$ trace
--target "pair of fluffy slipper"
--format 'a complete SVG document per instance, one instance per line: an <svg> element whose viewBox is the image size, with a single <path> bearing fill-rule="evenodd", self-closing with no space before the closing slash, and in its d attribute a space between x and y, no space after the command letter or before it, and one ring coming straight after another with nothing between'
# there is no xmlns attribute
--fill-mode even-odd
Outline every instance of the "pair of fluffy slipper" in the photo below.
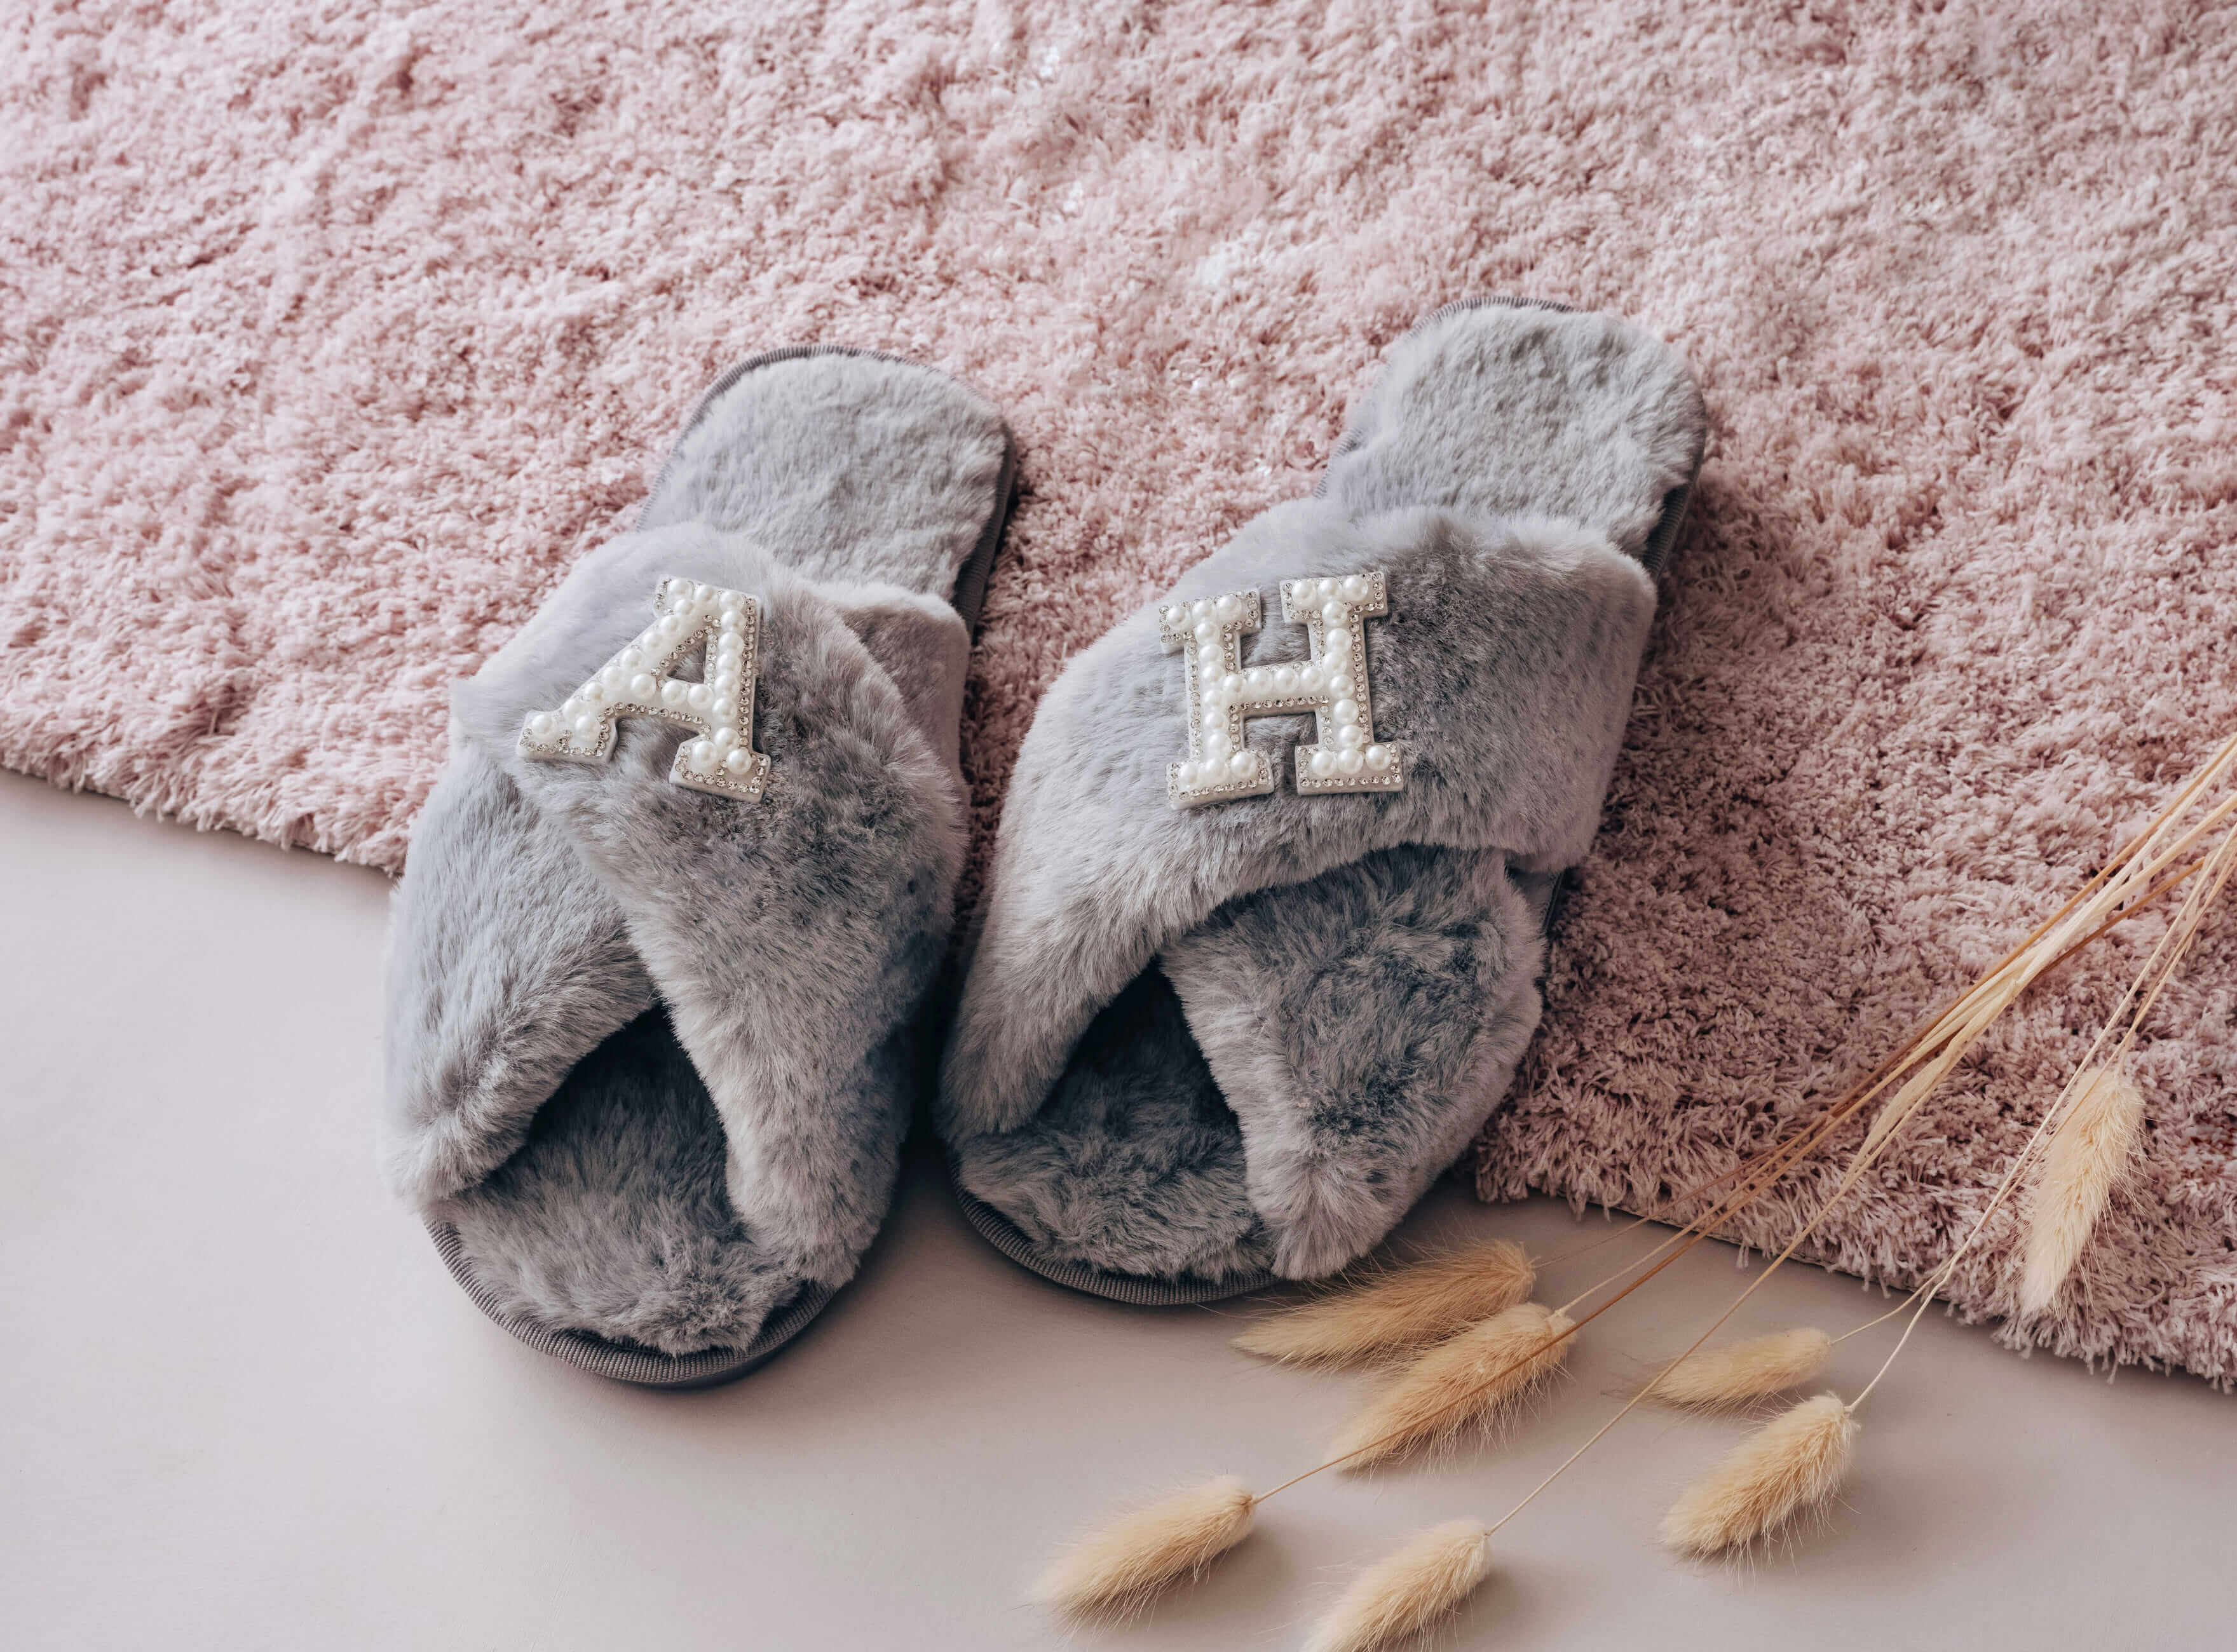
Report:
<svg viewBox="0 0 2237 1652"><path fill-rule="evenodd" d="M971 635L1013 486L1015 452L998 412L941 373L875 353L814 348L764 355L723 377L692 413L634 530L584 558L530 623L454 696L451 761L417 828L397 906L388 1034L390 1166L458 1280L491 1318L531 1345L602 1375L657 1386L691 1386L740 1375L797 1333L853 1274L888 1204L902 1139L927 1089L971 1221L1008 1256L1061 1284L1135 1303L1198 1302L1339 1269L1376 1242L1459 1152L1507 1084L1540 1014L1537 980L1554 889L1593 837L1654 604L1653 574L1674 536L1705 438L1700 397L1667 347L1618 319L1501 301L1441 310L1401 340L1311 497L1273 508L1066 667L1020 751L959 991L940 987L967 825L957 738Z"/></svg>

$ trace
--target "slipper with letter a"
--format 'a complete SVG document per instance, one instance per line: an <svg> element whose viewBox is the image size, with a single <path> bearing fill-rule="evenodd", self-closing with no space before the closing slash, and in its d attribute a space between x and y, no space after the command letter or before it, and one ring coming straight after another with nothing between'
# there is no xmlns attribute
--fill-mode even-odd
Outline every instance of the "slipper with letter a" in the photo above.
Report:
<svg viewBox="0 0 2237 1652"><path fill-rule="evenodd" d="M1440 310L1397 344L1311 497L1275 507L1067 665L1039 711L1015 766L943 1075L940 1118L967 1214L1008 1256L1064 1285L1136 1303L1201 1301L1336 1271L1379 1241L1459 1152L1505 1089L1538 1020L1545 918L1558 880L1592 842L1655 603L1653 576L1674 536L1706 439L1703 405L1687 369L1664 344L1617 318L1495 300Z"/></svg>
<svg viewBox="0 0 2237 1652"><path fill-rule="evenodd" d="M1013 449L997 412L935 370L866 352L811 347L763 355L726 375L700 402L632 530L583 558L526 626L453 696L451 761L416 827L395 911L390 969L386 1163L459 1281L489 1317L532 1346L598 1374L653 1386L692 1387L741 1375L796 1334L851 1276L888 1208L902 1135L929 1069L923 1009L945 953L967 826L957 736L971 631L1013 487Z"/></svg>

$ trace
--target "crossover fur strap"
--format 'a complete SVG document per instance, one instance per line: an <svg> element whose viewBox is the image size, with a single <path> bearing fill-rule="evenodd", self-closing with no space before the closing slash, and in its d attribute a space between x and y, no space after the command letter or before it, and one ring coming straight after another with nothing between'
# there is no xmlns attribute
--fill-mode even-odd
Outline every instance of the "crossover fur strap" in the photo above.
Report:
<svg viewBox="0 0 2237 1652"><path fill-rule="evenodd" d="M1313 736L1309 718L1253 724L1256 742L1277 728L1272 793L1177 810L1168 796L1168 765L1187 752L1184 665L1160 648L1160 605L1126 621L1073 661L1051 690L1020 754L988 880L989 898L945 1070L942 1105L950 1135L1014 1129L1036 1113L1087 1023L1163 950L1235 897L1313 878L1376 851L1411 844L1501 852L1518 872L1548 872L1580 860L1593 838L1655 602L1651 580L1600 533L1575 523L1527 516L1475 521L1435 510L1396 511L1354 521L1331 503L1303 500L1269 510L1184 578L1167 602L1257 590L1265 615L1244 663L1270 666L1303 656L1303 632L1281 622L1284 579L1382 572L1389 614L1366 622L1376 738L1403 745L1404 787L1386 792L1303 795L1291 780L1295 745Z"/></svg>
<svg viewBox="0 0 2237 1652"><path fill-rule="evenodd" d="M526 629L454 699L454 759L412 843L412 905L399 919L392 998L393 1168L423 1203L453 1195L504 1161L559 1078L604 1038L658 998L714 1099L729 1141L729 1193L740 1216L814 1276L849 1270L864 1214L832 1206L849 1195L822 1159L892 1121L829 1116L892 1092L864 1075L888 1063L943 955L964 841L964 803L953 736L969 643L960 617L944 602L894 588L814 582L768 559L742 537L690 524L627 536L587 557ZM518 749L524 719L559 704L648 622L654 588L675 576L753 595L760 609L752 744L770 760L765 793L756 802L686 788L670 777L683 730L650 719L624 719L606 762L537 761Z"/></svg>

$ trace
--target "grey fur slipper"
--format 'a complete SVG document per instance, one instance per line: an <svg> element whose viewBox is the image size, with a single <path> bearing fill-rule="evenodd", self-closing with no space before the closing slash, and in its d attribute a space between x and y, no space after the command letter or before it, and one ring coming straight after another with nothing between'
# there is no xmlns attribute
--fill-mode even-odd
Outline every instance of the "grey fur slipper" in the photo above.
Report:
<svg viewBox="0 0 2237 1652"><path fill-rule="evenodd" d="M1063 1284L1133 1302L1192 1302L1336 1271L1380 1240L1462 1148L1504 1090L1539 1017L1544 925L1552 890L1593 839L1655 602L1652 575L1673 537L1705 443L1705 411L1687 369L1661 342L1613 317L1497 300L1439 311L1402 339L1336 451L1318 494L1262 514L1161 598L1073 659L1049 692L1018 757L941 1085L940 1119L967 1213L1011 1257Z"/></svg>
<svg viewBox="0 0 2237 1652"><path fill-rule="evenodd" d="M603 1375L657 1386L694 1386L739 1375L796 1333L852 1274L887 1210L906 1124L929 1076L921 1010L946 950L967 826L957 735L971 631L1013 488L1012 444L994 410L934 370L861 352L793 349L726 374L694 411L634 530L584 557L526 627L453 695L451 761L418 824L396 905L389 977L387 1162L398 1188L422 1211L452 1273L485 1313L532 1346Z"/></svg>

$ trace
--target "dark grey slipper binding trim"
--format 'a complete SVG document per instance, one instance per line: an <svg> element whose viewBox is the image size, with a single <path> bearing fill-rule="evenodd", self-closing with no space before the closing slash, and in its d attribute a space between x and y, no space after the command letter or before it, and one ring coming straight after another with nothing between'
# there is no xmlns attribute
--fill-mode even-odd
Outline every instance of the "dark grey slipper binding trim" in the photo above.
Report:
<svg viewBox="0 0 2237 1652"><path fill-rule="evenodd" d="M995 556L1015 500L1019 471L1017 447L1005 424L1005 449L997 484L997 503L973 553L959 572L951 601L975 642Z"/></svg>
<svg viewBox="0 0 2237 1652"><path fill-rule="evenodd" d="M1039 1253L1023 1233L1006 1215L970 1194L955 1177L951 1161L949 1182L966 1217L979 1234L1010 1260L1052 1282L1081 1293L1134 1306L1162 1306L1193 1305L1221 1300L1267 1288L1283 1282L1268 1269L1214 1280L1191 1276L1171 1279L1104 1272L1078 1263L1049 1258Z"/></svg>
<svg viewBox="0 0 2237 1652"><path fill-rule="evenodd" d="M1673 490L1666 497L1662 513L1647 542L1642 563L1660 585L1669 555L1681 530L1699 471L1699 464L1684 486ZM1573 867L1563 870L1551 892L1546 905L1542 931L1550 939L1577 880L1579 869Z"/></svg>
<svg viewBox="0 0 2237 1652"><path fill-rule="evenodd" d="M743 1349L716 1348L682 1356L663 1355L654 1350L633 1347L579 1332L556 1330L506 1315L465 1260L456 1228L448 1223L428 1222L428 1231L451 1275L488 1319L531 1347L603 1378L674 1392L709 1386L741 1377L771 1358L815 1320L836 1293L826 1286L812 1285L803 1289L787 1306L769 1318L750 1345Z"/></svg>

